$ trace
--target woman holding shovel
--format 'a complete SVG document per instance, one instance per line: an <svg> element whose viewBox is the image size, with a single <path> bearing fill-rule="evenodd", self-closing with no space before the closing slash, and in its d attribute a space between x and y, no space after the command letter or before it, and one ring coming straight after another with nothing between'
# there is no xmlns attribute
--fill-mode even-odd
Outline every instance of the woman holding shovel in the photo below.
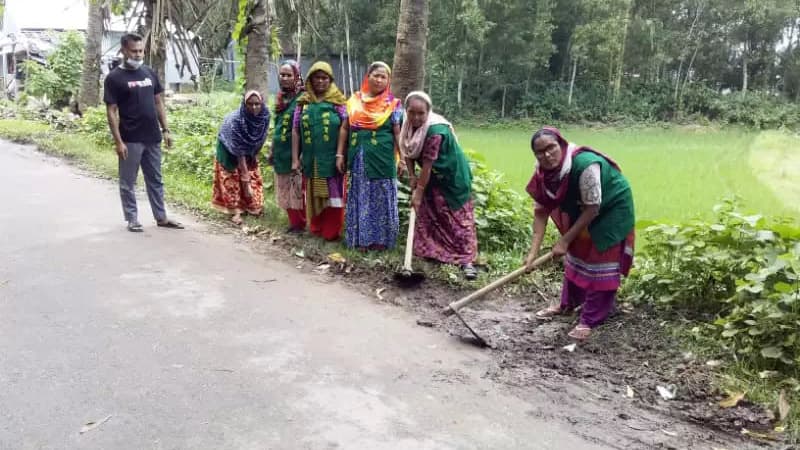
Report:
<svg viewBox="0 0 800 450"><path fill-rule="evenodd" d="M442 116L433 112L431 98L422 91L413 91L405 99L406 120L402 124L400 135L400 148L407 165L412 193L411 205L415 210L417 216L413 249L416 256L460 266L466 279L473 280L478 276L473 264L477 254L477 240L471 191L472 176L468 162L456 138L452 125ZM415 169L420 165L420 173Z"/></svg>
<svg viewBox="0 0 800 450"><path fill-rule="evenodd" d="M534 234L530 251L525 262L528 267L532 265L541 247L549 217L562 235L552 249L553 256L564 256L565 273L560 304L543 309L536 314L536 318L545 319L562 314L570 314L577 306L582 306L580 322L568 335L574 339L585 340L590 336L592 329L605 321L613 309L621 276L628 274L633 258L634 230L634 207L631 188L615 162L596 150L568 143L556 128L544 127L533 135L531 145L538 164L526 191L534 198Z"/></svg>

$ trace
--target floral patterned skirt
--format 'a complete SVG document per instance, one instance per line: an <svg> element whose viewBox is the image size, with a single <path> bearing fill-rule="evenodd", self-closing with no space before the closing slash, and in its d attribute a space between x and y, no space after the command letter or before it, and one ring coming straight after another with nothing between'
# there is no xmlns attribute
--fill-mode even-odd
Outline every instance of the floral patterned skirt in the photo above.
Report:
<svg viewBox="0 0 800 450"><path fill-rule="evenodd" d="M434 186L430 186L430 191L426 193L418 210L413 247L415 256L423 258L429 258L443 263L461 265L473 263L476 258L478 246L474 217L473 201L469 200L458 210L450 209L441 191Z"/></svg>
<svg viewBox="0 0 800 450"><path fill-rule="evenodd" d="M246 212L255 215L261 214L263 207L263 193L262 188L263 182L257 162L254 158L253 161L248 163L248 169L252 194L251 199L246 199L243 192L238 168L231 172L226 171L219 161L215 161L215 169L213 187L212 206L219 211L229 214L233 214Z"/></svg>
<svg viewBox="0 0 800 450"><path fill-rule="evenodd" d="M396 179L371 179L367 178L362 149L357 155L350 173L349 186L346 197L345 244L352 248L367 248L371 246L380 246L386 248L393 248L396 244L399 232L399 215Z"/></svg>
<svg viewBox="0 0 800 450"><path fill-rule="evenodd" d="M305 206L303 187L303 176L299 173L293 172L286 174L275 174L275 190L277 203L280 208L286 210L304 210Z"/></svg>

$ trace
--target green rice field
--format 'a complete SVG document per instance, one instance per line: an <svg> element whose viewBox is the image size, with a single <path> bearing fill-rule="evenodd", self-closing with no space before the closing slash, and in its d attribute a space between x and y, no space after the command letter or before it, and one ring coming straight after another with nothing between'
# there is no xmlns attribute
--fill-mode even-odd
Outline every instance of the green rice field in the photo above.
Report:
<svg viewBox="0 0 800 450"><path fill-rule="evenodd" d="M587 145L606 153L617 161L632 184L638 220L673 222L696 218L709 219L713 214L713 206L725 198L735 195L740 197L742 209L749 213L800 218L800 137L776 131L760 132L736 129L686 128L665 128L597 129L569 127L561 130L567 139L579 145ZM529 148L529 140L533 130L460 128L455 128L463 147L481 153L491 168L505 174L511 186L523 193L534 167L534 158Z"/></svg>

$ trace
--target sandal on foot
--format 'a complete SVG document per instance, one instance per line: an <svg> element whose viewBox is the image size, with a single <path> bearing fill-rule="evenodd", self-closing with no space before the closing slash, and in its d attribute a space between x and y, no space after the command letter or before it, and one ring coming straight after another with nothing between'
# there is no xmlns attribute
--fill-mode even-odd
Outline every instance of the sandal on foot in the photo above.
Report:
<svg viewBox="0 0 800 450"><path fill-rule="evenodd" d="M465 279L469 281L475 280L477 278L478 274L477 269L471 264L466 264L462 266L462 270L464 274Z"/></svg>
<svg viewBox="0 0 800 450"><path fill-rule="evenodd" d="M550 319L558 315L561 315L563 312L560 305L552 305L537 312L536 312L535 316L537 319L544 320Z"/></svg>
<svg viewBox="0 0 800 450"><path fill-rule="evenodd" d="M128 222L127 229L128 231L133 232L143 232L143 227L140 223L135 221L130 221L132 222Z"/></svg>
<svg viewBox="0 0 800 450"><path fill-rule="evenodd" d="M592 330L591 328L582 324L578 324L573 330L568 333L568 336L576 340L583 341L587 340L590 337Z"/></svg>
<svg viewBox="0 0 800 450"><path fill-rule="evenodd" d="M162 222L157 222L157 227L162 227L174 229L184 229L184 226L180 223L169 219Z"/></svg>

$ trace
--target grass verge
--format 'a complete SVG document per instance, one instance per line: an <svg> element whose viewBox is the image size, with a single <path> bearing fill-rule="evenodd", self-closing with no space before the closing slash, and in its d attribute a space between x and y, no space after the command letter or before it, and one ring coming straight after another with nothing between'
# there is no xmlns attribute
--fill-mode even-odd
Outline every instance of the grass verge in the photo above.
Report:
<svg viewBox="0 0 800 450"><path fill-rule="evenodd" d="M114 180L118 175L117 158L111 146L96 143L92 137L80 132L65 132L53 131L48 125L28 120L3 120L0 124L0 137L16 142L35 145L46 153L67 159L93 172ZM339 253L355 266L370 270L380 269L386 274L401 268L403 256L401 252L405 242L398 243L398 249L385 252L370 252L364 253L346 248L342 243L328 242L312 237L290 240L286 247L294 254L303 254L304 258L321 263L326 261L329 254ZM210 204L211 186L208 182L195 174L164 167L165 194L167 202L218 223L227 223L227 218L212 208ZM288 226L285 214L275 203L274 194L271 189L265 189L264 215L257 217L245 216L245 230L264 229L279 233ZM456 288L475 287L462 280L460 269L452 266L440 265L417 260L414 264L415 270L424 270L429 278ZM271 186L272 174L271 169L262 164L265 186ZM477 283L483 283L498 273L482 272ZM516 255L500 255L501 258L522 258ZM519 289L524 289L530 284L524 283Z"/></svg>

